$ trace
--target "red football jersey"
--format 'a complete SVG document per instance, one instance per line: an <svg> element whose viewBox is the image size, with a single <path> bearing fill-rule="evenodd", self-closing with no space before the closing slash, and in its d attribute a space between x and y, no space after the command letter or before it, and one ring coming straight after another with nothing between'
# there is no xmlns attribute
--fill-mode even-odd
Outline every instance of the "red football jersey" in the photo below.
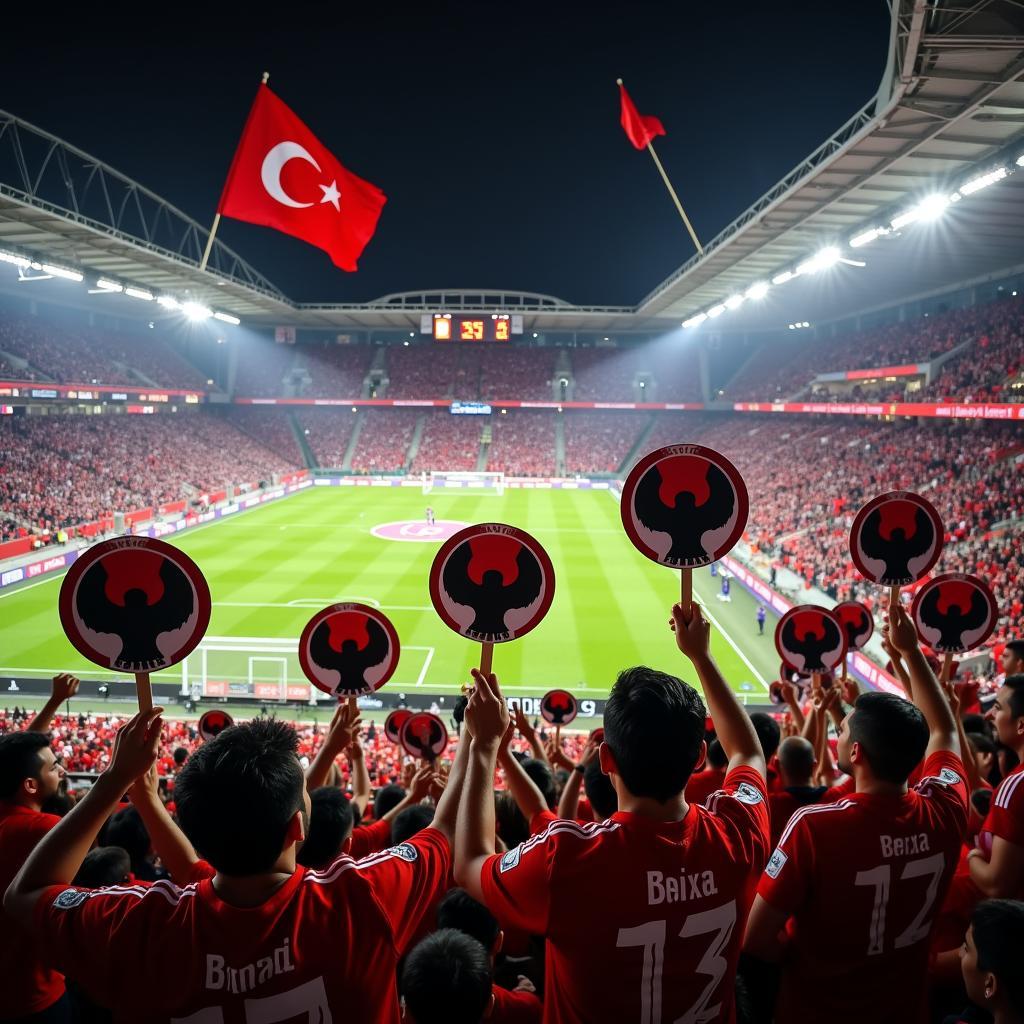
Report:
<svg viewBox="0 0 1024 1024"><path fill-rule="evenodd" d="M787 1022L897 1022L903 1024L924 1019L929 934L956 865L967 820L967 791L962 760L949 752L941 752L929 757L922 782L902 796L881 796L855 793L835 803L810 805L797 811L790 820L759 884L758 893L776 909L790 914L790 939L775 1018Z"/></svg>
<svg viewBox="0 0 1024 1024"><path fill-rule="evenodd" d="M123 887L89 890L56 886L41 894L35 918L50 957L99 1004L113 1009L116 1021L138 1021L143 1007L145 1020L173 1024L275 1024L302 1020L328 1024L348 1020L379 1024L395 1024L400 1020L394 974L399 952L443 890L450 865L449 845L442 834L428 827L409 841L360 862L343 855L321 872L299 868L262 906L238 909L220 900L210 879L179 888L163 880L147 888Z"/></svg>
<svg viewBox="0 0 1024 1024"><path fill-rule="evenodd" d="M382 819L366 825L355 827L351 834L351 843L349 853L354 859L358 860L377 852L387 847L391 840L391 824L389 820Z"/></svg>
<svg viewBox="0 0 1024 1024"><path fill-rule="evenodd" d="M34 942L32 936L0 911L0 970L5 978L0 990L0 1019L12 1019L40 1012L55 1003L64 992L64 981L61 975L44 964L40 954L43 944ZM0 803L0 896L4 893L34 848L48 831L60 821L60 817L42 813L7 801Z"/></svg>
<svg viewBox="0 0 1024 1024"><path fill-rule="evenodd" d="M744 766L728 774L723 789L708 798L706 807L691 803L682 822L661 822L623 811L600 823L553 822L545 831L502 855L489 858L481 871L485 902L501 923L547 937L544 1019L549 1024L593 1024L597 1021L624 1021L657 1024L664 1020L733 1021L733 980L741 941L756 882L768 852L768 818L765 782L758 773Z"/></svg>
<svg viewBox="0 0 1024 1024"><path fill-rule="evenodd" d="M1017 846L1024 847L1024 763L1015 768L1000 784L994 792L988 813L978 835L978 847L984 851L987 858L991 853L993 835Z"/></svg>
<svg viewBox="0 0 1024 1024"><path fill-rule="evenodd" d="M709 796L723 786L727 770L716 768L708 768L690 776L685 788L685 798L690 803L703 804Z"/></svg>

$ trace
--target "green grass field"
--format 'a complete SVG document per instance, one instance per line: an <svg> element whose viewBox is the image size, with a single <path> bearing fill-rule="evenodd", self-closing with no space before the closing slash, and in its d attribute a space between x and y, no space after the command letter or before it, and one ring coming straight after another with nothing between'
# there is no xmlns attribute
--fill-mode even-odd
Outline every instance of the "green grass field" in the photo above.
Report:
<svg viewBox="0 0 1024 1024"><path fill-rule="evenodd" d="M526 529L547 546L558 580L553 606L544 622L524 639L496 646L493 664L507 693L538 695L558 684L584 696L603 697L619 669L639 662L687 676L687 665L677 651L667 624L669 607L679 594L678 574L648 561L632 548L621 527L617 503L607 491L509 490L503 496L432 493L428 498L412 488L323 488L316 488L171 538L203 568L215 603L208 637L227 638L207 643L208 677L303 681L293 651L304 623L321 606L344 599L376 603L395 622L403 647L400 664L387 689L444 693L457 691L479 657L479 646L446 629L432 609L427 590L428 569L439 544L384 541L369 532L377 524L402 520L421 521L428 501L439 518L464 522L503 521ZM98 680L106 673L85 661L63 636L56 610L62 573L0 594L0 676L39 676L67 670ZM695 574L694 589L714 620L713 650L729 682L750 703L767 703L765 680L775 679L778 663L772 640L773 619L762 638L757 635L754 601L736 584L729 605L716 600L719 584L705 568ZM201 653L193 653L187 667L189 681L201 678ZM181 666L153 677L180 683Z"/></svg>

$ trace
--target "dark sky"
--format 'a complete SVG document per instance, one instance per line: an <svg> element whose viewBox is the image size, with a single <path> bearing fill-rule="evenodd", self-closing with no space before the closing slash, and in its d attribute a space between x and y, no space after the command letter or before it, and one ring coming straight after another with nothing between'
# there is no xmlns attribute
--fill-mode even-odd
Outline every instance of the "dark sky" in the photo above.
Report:
<svg viewBox="0 0 1024 1024"><path fill-rule="evenodd" d="M150 188L205 225L211 221L226 171L262 71L269 69L273 88L348 168L382 188L390 199L356 274L338 272L322 252L265 228L225 221L219 236L296 301L363 301L396 291L460 287L538 291L583 304L634 304L693 253L690 242L647 153L633 150L620 129L616 77L623 77L640 111L661 117L669 135L655 144L701 239L707 241L834 131L875 93L884 66L889 20L885 0L704 3L677 0L601 7L574 3L366 4L362 15L349 4L233 4L234 16L208 14L217 7L84 5L79 13L55 7L52 19L33 5L4 13L11 41L0 64L0 106L76 145Z"/></svg>

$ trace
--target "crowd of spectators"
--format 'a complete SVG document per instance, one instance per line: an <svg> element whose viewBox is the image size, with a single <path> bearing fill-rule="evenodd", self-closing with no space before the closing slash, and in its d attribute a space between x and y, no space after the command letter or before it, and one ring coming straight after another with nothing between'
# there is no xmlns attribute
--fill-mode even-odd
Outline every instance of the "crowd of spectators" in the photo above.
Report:
<svg viewBox="0 0 1024 1024"><path fill-rule="evenodd" d="M480 399L486 401L513 399L527 401L552 401L554 394L552 383L554 377L557 350L549 348L504 347L495 345L481 354Z"/></svg>
<svg viewBox="0 0 1024 1024"><path fill-rule="evenodd" d="M291 466L303 466L306 460L296 438L291 422L291 415L288 410L274 407L232 406L219 413L234 427L248 435L260 445L284 460Z"/></svg>
<svg viewBox="0 0 1024 1024"><path fill-rule="evenodd" d="M410 468L413 473L433 470L464 471L475 471L480 452L482 425L485 418L472 415L454 415L447 409L434 409L425 413L423 430L419 446Z"/></svg>
<svg viewBox="0 0 1024 1024"><path fill-rule="evenodd" d="M302 390L302 397L319 398L357 398L363 396L363 385L376 350L368 345L307 344L297 347L297 367L305 369L309 373L310 381Z"/></svg>
<svg viewBox="0 0 1024 1024"><path fill-rule="evenodd" d="M557 413L551 410L519 410L491 416L492 439L488 452L487 471L503 472L511 476L556 476L556 457L555 426Z"/></svg>
<svg viewBox="0 0 1024 1024"><path fill-rule="evenodd" d="M650 414L632 411L608 411L602 412L574 411L563 416L565 443L565 467L568 474L616 474L650 420Z"/></svg>
<svg viewBox="0 0 1024 1024"><path fill-rule="evenodd" d="M233 386L235 395L241 397L281 397L293 394L295 389L291 382L293 369L296 362L297 346L279 343L249 335L235 343L237 368Z"/></svg>
<svg viewBox="0 0 1024 1024"><path fill-rule="evenodd" d="M365 410L352 457L351 468L356 473L397 473L405 470L418 419L424 414L421 409L372 407Z"/></svg>
<svg viewBox="0 0 1024 1024"><path fill-rule="evenodd" d="M296 407L294 415L319 467L327 469L341 469L349 446L359 413L357 407Z"/></svg>

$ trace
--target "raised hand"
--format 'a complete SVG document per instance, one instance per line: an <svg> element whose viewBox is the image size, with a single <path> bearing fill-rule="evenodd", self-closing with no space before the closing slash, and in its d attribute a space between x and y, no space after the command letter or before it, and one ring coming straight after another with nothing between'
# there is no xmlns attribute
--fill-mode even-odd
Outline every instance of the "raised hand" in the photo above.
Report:
<svg viewBox="0 0 1024 1024"><path fill-rule="evenodd" d="M915 625L911 616L899 604L894 604L890 607L889 614L888 640L901 655L905 657L918 649L918 639Z"/></svg>
<svg viewBox="0 0 1024 1024"><path fill-rule="evenodd" d="M127 789L154 764L159 748L163 708L157 707L144 712L139 712L120 729L116 735L111 762L106 772Z"/></svg>
<svg viewBox="0 0 1024 1024"><path fill-rule="evenodd" d="M550 738L545 745L545 750L547 754L549 763L554 766L557 765L571 772L575 766L571 759L567 756L560 742L556 742L554 738Z"/></svg>
<svg viewBox="0 0 1024 1024"><path fill-rule="evenodd" d="M333 716L324 742L331 750L338 752L352 745L356 739L362 724L355 697L351 697L347 702L340 703Z"/></svg>
<svg viewBox="0 0 1024 1024"><path fill-rule="evenodd" d="M501 693L497 678L493 673L484 674L474 668L472 672L475 684L466 709L466 723L476 745L483 747L498 747L507 729L510 718L506 703Z"/></svg>
<svg viewBox="0 0 1024 1024"><path fill-rule="evenodd" d="M523 711L521 706L517 706L514 710L514 721L515 727L525 741L533 745L536 740L536 733Z"/></svg>
<svg viewBox="0 0 1024 1024"><path fill-rule="evenodd" d="M710 641L710 624L704 617L701 606L695 602L691 606L691 613L688 620L681 604L677 603L672 606L672 617L668 624L675 634L676 643L680 651L693 662L708 656Z"/></svg>
<svg viewBox="0 0 1024 1024"><path fill-rule="evenodd" d="M75 696L78 691L80 684L80 679L69 673L61 673L53 677L51 684L51 691L52 699L58 703L62 703Z"/></svg>
<svg viewBox="0 0 1024 1024"><path fill-rule="evenodd" d="M129 797L134 805L144 802L154 803L160 801L158 792L159 778L155 761L144 773L137 777L128 792Z"/></svg>
<svg viewBox="0 0 1024 1024"><path fill-rule="evenodd" d="M424 764L414 773L409 789L409 794L415 803L421 801L428 795L434 776L434 767L430 764Z"/></svg>

